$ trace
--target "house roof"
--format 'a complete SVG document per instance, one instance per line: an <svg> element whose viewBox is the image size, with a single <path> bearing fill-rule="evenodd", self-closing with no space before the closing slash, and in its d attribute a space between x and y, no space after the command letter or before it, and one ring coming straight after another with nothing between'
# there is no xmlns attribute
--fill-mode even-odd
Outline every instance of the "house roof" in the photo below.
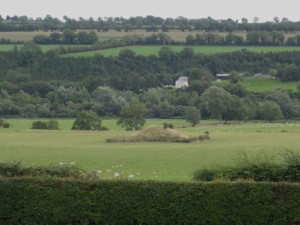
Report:
<svg viewBox="0 0 300 225"><path fill-rule="evenodd" d="M187 82L188 81L188 77L184 76L180 77L179 77L177 81L178 82Z"/></svg>
<svg viewBox="0 0 300 225"><path fill-rule="evenodd" d="M229 74L216 74L217 77L229 77L231 75Z"/></svg>

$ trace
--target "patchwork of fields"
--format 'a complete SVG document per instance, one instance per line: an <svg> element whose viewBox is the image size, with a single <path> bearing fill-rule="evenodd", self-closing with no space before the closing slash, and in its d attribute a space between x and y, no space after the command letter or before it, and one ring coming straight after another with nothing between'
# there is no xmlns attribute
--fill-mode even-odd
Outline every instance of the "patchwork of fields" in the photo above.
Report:
<svg viewBox="0 0 300 225"><path fill-rule="evenodd" d="M180 143L106 143L106 138L119 137L126 137L136 132L127 132L116 126L116 120L104 120L102 125L108 127L110 131L95 132L81 131L70 131L73 120L69 119L58 120L62 130L57 131L31 130L30 126L33 120L25 119L8 119L12 126L9 130L0 129L0 161L21 161L26 165L44 165L74 162L84 169L91 170L102 170L102 178L113 178L115 172L121 173L122 178L126 178L130 175L134 175L134 179L145 179L186 181L191 179L194 171L201 168L206 168L233 165L239 160L239 155L245 152L251 157L267 157L276 161L285 148L299 152L300 123L252 123L220 125L215 121L202 121L198 127L189 127L184 120L149 120L146 125L161 125L164 121L174 123L179 131L194 137L201 135L206 131L210 131L211 141L190 143L186 144Z"/></svg>

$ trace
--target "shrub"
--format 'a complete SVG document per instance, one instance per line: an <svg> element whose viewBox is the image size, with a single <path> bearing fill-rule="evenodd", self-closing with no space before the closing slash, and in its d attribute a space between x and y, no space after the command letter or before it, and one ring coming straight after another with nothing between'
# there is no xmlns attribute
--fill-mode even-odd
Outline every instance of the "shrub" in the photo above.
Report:
<svg viewBox="0 0 300 225"><path fill-rule="evenodd" d="M210 140L210 135L208 131L207 132L206 130L204 135L200 135L199 138L200 141L209 140Z"/></svg>
<svg viewBox="0 0 300 225"><path fill-rule="evenodd" d="M1 126L4 128L10 128L10 124L6 122L3 122L5 123Z"/></svg>
<svg viewBox="0 0 300 225"><path fill-rule="evenodd" d="M217 173L218 175L217 171L213 170L205 169L201 169L203 170L199 170L194 173L194 180L203 181L212 181L216 179L217 177Z"/></svg>
<svg viewBox="0 0 300 225"><path fill-rule="evenodd" d="M15 162L10 162L6 163L4 162L0 162L0 176L5 177L25 177L23 176L30 177L44 176L49 177L67 177L78 178L83 174L83 170L81 169L73 163L60 163L59 165L55 165L51 164L47 166L30 166L26 167L22 165L23 164L19 161Z"/></svg>
<svg viewBox="0 0 300 225"><path fill-rule="evenodd" d="M0 119L0 129L1 127L5 128L9 128L10 126L11 125L7 122L6 122L2 119Z"/></svg>
<svg viewBox="0 0 300 225"><path fill-rule="evenodd" d="M169 129L174 129L174 124L170 123L163 123L163 124L164 129L171 128Z"/></svg>
<svg viewBox="0 0 300 225"><path fill-rule="evenodd" d="M73 130L101 130L101 120L95 112L89 111L84 111L77 113L77 117L73 124L72 129Z"/></svg>
<svg viewBox="0 0 300 225"><path fill-rule="evenodd" d="M32 129L48 129L48 125L47 122L41 121L34 121L32 124Z"/></svg>
<svg viewBox="0 0 300 225"><path fill-rule="evenodd" d="M285 149L284 153L283 154L285 168L284 173L282 176L286 178L284 179L287 181L300 181L300 154L298 154L292 151Z"/></svg>
<svg viewBox="0 0 300 225"><path fill-rule="evenodd" d="M255 159L249 160L246 155L239 164L233 167L225 168L221 168L217 170L213 169L209 170L199 170L194 173L194 180L203 181L209 181L217 179L230 180L248 179L256 181L267 181L280 182L284 181L289 182L300 182L300 155L292 151L286 150L282 155L284 159L283 163L279 164L272 163L269 159L261 160L262 156L261 155ZM205 174L210 174L210 176L205 176Z"/></svg>
<svg viewBox="0 0 300 225"><path fill-rule="evenodd" d="M59 128L59 124L57 120L54 120L52 119L48 121L48 129L51 130L58 130Z"/></svg>
<svg viewBox="0 0 300 225"><path fill-rule="evenodd" d="M109 128L101 126L100 129L102 131L109 131Z"/></svg>
<svg viewBox="0 0 300 225"><path fill-rule="evenodd" d="M57 120L54 120L52 119L48 121L34 121L32 124L32 129L37 129L54 130L58 130L59 128L59 124Z"/></svg>

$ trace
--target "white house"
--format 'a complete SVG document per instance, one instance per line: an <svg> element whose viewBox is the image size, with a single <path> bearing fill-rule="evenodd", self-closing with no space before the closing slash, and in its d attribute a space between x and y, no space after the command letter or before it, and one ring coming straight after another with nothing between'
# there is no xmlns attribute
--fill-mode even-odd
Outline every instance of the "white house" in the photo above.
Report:
<svg viewBox="0 0 300 225"><path fill-rule="evenodd" d="M180 77L179 78L175 83L175 88L184 88L189 86L188 81L188 77L184 76Z"/></svg>

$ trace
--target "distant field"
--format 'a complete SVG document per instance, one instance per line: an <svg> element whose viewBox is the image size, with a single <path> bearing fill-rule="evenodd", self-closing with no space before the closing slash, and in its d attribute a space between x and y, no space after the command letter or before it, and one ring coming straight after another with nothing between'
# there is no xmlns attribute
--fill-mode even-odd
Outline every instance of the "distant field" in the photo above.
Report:
<svg viewBox="0 0 300 225"><path fill-rule="evenodd" d="M42 51L47 52L49 50L58 48L62 46L66 48L71 47L85 47L90 45L40 45L40 46L42 50ZM6 44L0 44L0 51L8 51L12 50L16 45L19 48L23 46L23 45Z"/></svg>
<svg viewBox="0 0 300 225"><path fill-rule="evenodd" d="M275 155L275 160L284 148L300 152L299 145L300 123L243 123L224 125L220 125L215 121L202 121L198 127L182 127L189 125L183 120L148 120L146 126L153 124L161 125L164 121L176 124L179 131L194 137L209 131L211 135L211 142L196 142L187 144L177 143L121 143L109 144L105 142L106 138L131 136L136 132L127 132L116 126L116 120L104 120L103 125L109 127L110 131L95 132L81 131L70 131L73 119L59 120L62 130L56 131L39 131L30 129L31 119L8 119L12 126L9 130L0 129L0 161L21 161L26 165L32 164L37 165L58 164L62 162L74 162L87 170L101 170L103 178L113 178L114 172L120 172L125 179L132 173L136 179L174 180L186 181L191 179L193 172L198 169L230 165L234 164L238 158L238 155L244 152L251 156L263 153L270 157Z"/></svg>
<svg viewBox="0 0 300 225"><path fill-rule="evenodd" d="M167 46L172 48L176 52L182 51L185 47L189 47L193 48L195 53L200 53L208 55L219 53L224 53L228 52L239 51L243 49L247 49L247 50L259 53L264 52L270 52L293 51L300 51L300 47L286 46L258 46ZM153 55L158 55L159 50L164 46L129 46L125 47L116 48L101 50L84 52L78 53L64 54L65 57L71 56L69 57L91 57L96 54L100 54L104 56L118 56L120 51L123 49L130 49L134 51L138 55L142 55L146 56Z"/></svg>
<svg viewBox="0 0 300 225"><path fill-rule="evenodd" d="M282 89L291 90L292 92L296 92L298 91L297 86L300 85L300 82L282 82L278 79L259 78L249 77L248 78L244 78L240 81L248 91L259 93L265 93L263 92L273 91L277 89ZM223 86L230 81L214 81L214 85L215 84L219 86Z"/></svg>
<svg viewBox="0 0 300 225"><path fill-rule="evenodd" d="M281 82L280 80L276 79L256 78L247 78L242 80L243 85L245 85L246 89L250 91L263 93L263 92L275 90L281 88L281 89L292 90L293 92L297 92L297 87L300 83L300 82Z"/></svg>
<svg viewBox="0 0 300 225"><path fill-rule="evenodd" d="M130 37L144 37L148 35L157 34L162 32L163 31L153 32L146 32L145 29L138 29L127 32L110 30L107 32L101 32L95 31L97 34L100 40L102 40L114 38L119 39L117 38ZM2 38L9 39L13 41L28 41L32 40L33 37L40 34L43 35L49 36L51 32L50 31L44 32L46 31L36 31L32 32L0 32L0 39ZM195 35L200 33L204 33L205 32L195 31L187 31L183 32L178 30L170 30L169 32L165 32L169 37L175 41L181 42L185 42L187 36L190 35L196 36ZM238 35L244 37L246 36L246 32L233 32ZM297 35L299 33L294 33L292 34L285 34L285 38L287 39L288 37ZM225 36L228 34L226 33L220 33L216 32L221 36ZM57 31L54 32L62 33L63 32Z"/></svg>
<svg viewBox="0 0 300 225"><path fill-rule="evenodd" d="M13 49L16 45L18 48L22 46L22 45L7 44L0 44L0 49L1 53L3 51L9 51L13 50Z"/></svg>
<svg viewBox="0 0 300 225"><path fill-rule="evenodd" d="M21 42L32 41L33 37L41 34L42 35L51 36L49 35L53 32L37 31L39 32L0 32L0 40L1 38L5 39L9 39L14 42L20 41Z"/></svg>

